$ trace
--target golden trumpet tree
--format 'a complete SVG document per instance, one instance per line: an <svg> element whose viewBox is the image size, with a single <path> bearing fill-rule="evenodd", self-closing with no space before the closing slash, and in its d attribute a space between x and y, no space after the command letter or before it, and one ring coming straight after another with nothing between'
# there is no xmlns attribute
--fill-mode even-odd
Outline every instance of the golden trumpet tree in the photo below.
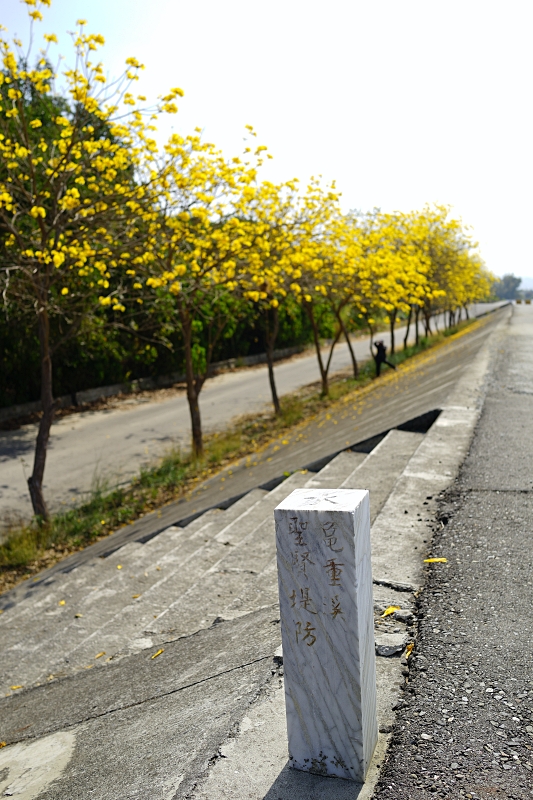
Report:
<svg viewBox="0 0 533 800"><path fill-rule="evenodd" d="M423 310L425 321L426 334L431 332L431 316L441 311L447 311L452 315L456 309L482 297L490 279L476 250L476 245L460 220L452 218L449 207L437 206L427 206L420 212L414 214L417 245L424 253L428 260L429 266L427 277L428 290L424 298Z"/></svg>
<svg viewBox="0 0 533 800"><path fill-rule="evenodd" d="M303 214L303 220L293 253L293 263L297 265L302 275L293 283L291 287L297 298L302 304L311 324L322 386L321 390L322 396L327 396L329 392L328 376L333 350L342 332L338 332L330 346L330 351L325 362L322 355L317 314L317 309L322 306L328 295L327 281L332 279L331 250L333 243L331 231L335 221L340 218L339 197L334 184L324 189L318 180L312 179L300 200Z"/></svg>
<svg viewBox="0 0 533 800"><path fill-rule="evenodd" d="M351 358L354 377L358 376L358 364L350 338L344 313L351 307L356 307L362 298L361 276L360 271L362 248L359 233L353 224L351 215L333 215L321 240L318 252L321 264L319 270L321 285L313 287L320 292L318 299L326 304L337 323L335 333L331 342L327 360L322 362L323 374L323 393L326 389L334 348L342 335L344 335Z"/></svg>
<svg viewBox="0 0 533 800"><path fill-rule="evenodd" d="M92 60L104 37L86 32L86 22L80 19L73 37L74 63L59 76L52 67L50 49L57 40L53 34L44 36L44 48L35 56L22 50L22 42L1 36L0 105L0 273L6 310L35 317L40 347L42 414L38 430L33 468L28 482L34 513L45 520L49 515L42 488L49 436L56 409L52 381L52 358L64 341L76 335L100 309L108 305L112 315L125 309L119 297L132 288L127 269L139 243L137 222L146 188L136 182L135 173L146 143L144 118L135 110L137 100L130 91L141 65L133 58L127 60L125 73L120 80L108 88L102 65ZM33 27L43 18L40 8L50 5L50 0L26 0L31 21L30 42L34 37ZM154 111L175 111L174 99L180 90L173 90Z"/></svg>
<svg viewBox="0 0 533 800"><path fill-rule="evenodd" d="M223 332L239 312L235 305L244 269L244 255L250 249L252 232L243 219L248 199L254 192L252 185L265 148L261 146L254 151L258 162L253 165L238 158L226 159L212 144L204 143L197 132L189 136L173 135L165 147L163 156L159 161L155 156L151 169L155 178L151 219L147 227L146 260L142 268L144 284L157 295L171 295L183 338L188 402L191 416L193 452L198 456L203 455L203 440L199 396L208 374L213 351ZM201 331L207 332L207 347L202 347L197 340Z"/></svg>
<svg viewBox="0 0 533 800"><path fill-rule="evenodd" d="M249 245L245 255L246 268L241 280L243 296L253 302L259 309L263 319L269 380L275 413L280 414L280 404L276 387L274 371L274 351L279 329L279 310L282 305L289 309L294 300L294 292L300 293L299 280L302 276L301 264L297 252L297 246L301 242L306 223L306 215L299 198L298 182L294 180L278 185L268 182L261 183L253 191L247 192L245 214Z"/></svg>
<svg viewBox="0 0 533 800"><path fill-rule="evenodd" d="M365 255L361 277L362 294L366 301L366 313L386 312L390 332L391 354L395 353L395 326L399 312L409 313L413 304L422 301L428 268L428 259L413 240L408 216L401 214L373 214L365 230L363 250Z"/></svg>

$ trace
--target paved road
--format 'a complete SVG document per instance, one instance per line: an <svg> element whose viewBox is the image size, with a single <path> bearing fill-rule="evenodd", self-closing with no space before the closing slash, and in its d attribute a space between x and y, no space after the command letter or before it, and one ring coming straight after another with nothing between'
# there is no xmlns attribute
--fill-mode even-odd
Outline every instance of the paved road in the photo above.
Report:
<svg viewBox="0 0 533 800"><path fill-rule="evenodd" d="M441 511L448 523L434 541L433 555L447 557L447 565L435 565L422 599L420 633L407 691L383 774L375 796L381 800L423 800L427 797L524 800L533 797L533 625L531 613L533 559L530 540L533 523L533 308L516 306L508 328L501 334L481 419L467 460Z"/></svg>
<svg viewBox="0 0 533 800"><path fill-rule="evenodd" d="M45 492L52 510L77 501L100 479L115 483L137 474L141 465L152 461L173 446L188 448L190 433L189 411L184 393L180 392L169 399L143 402L142 398L130 398L114 409L81 413L62 418L54 425L45 474ZM208 381L202 393L200 403L205 431L221 429L236 415L262 410L271 401L266 367L259 367L220 375ZM0 433L0 509L4 522L12 518L30 518L31 510L26 481L31 469L36 431L36 425L27 425L18 430ZM311 353L280 364L276 368L276 381L281 396L319 379L315 354ZM336 347L332 364L332 372L349 368L351 363L346 343ZM368 339L357 339L355 345L358 359L363 360L369 357ZM471 308L471 315L482 314L500 304L479 304ZM401 343L403 334L401 328L397 333L397 341ZM387 344L389 335L380 334Z"/></svg>

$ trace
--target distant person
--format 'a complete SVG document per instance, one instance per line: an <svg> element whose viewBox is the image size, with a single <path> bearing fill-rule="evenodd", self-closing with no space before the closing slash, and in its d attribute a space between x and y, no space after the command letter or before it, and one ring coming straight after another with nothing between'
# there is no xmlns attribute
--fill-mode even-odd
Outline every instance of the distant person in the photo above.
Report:
<svg viewBox="0 0 533 800"><path fill-rule="evenodd" d="M376 349L376 353L374 354L374 358L376 366L376 377L380 376L381 365L386 364L390 367L395 370L396 366L387 360L386 355L386 346L382 340L379 340L373 343Z"/></svg>

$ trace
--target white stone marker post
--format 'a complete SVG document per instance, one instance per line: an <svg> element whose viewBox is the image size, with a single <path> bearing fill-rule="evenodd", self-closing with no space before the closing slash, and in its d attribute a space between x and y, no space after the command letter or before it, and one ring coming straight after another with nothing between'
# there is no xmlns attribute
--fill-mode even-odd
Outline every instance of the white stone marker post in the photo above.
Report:
<svg viewBox="0 0 533 800"><path fill-rule="evenodd" d="M369 496L366 490L296 489L275 510L278 572L290 765L296 769L363 782L377 741L375 650L370 535Z"/></svg>

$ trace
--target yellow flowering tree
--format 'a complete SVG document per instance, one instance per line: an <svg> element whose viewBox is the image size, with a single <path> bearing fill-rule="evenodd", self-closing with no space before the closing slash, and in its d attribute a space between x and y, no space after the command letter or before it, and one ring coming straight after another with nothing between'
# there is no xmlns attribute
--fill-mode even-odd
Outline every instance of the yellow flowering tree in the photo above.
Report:
<svg viewBox="0 0 533 800"><path fill-rule="evenodd" d="M476 244L460 220L452 217L448 207L436 205L431 207L427 205L422 211L412 214L417 223L413 226L413 236L419 249L423 252L428 264L427 277L427 288L423 301L423 307L426 335L431 332L431 317L442 311L448 312L449 317L448 322L452 325L457 310L487 295L491 277L476 251Z"/></svg>
<svg viewBox="0 0 533 800"><path fill-rule="evenodd" d="M340 326L332 339L328 356L325 361L322 355L319 326L317 311L324 307L328 294L328 285L338 284L336 273L335 257L331 254L339 245L335 235L335 223L341 217L338 203L339 197L334 184L324 189L318 180L312 179L301 200L304 218L296 244L293 259L294 263L300 267L302 273L300 278L294 283L293 288L307 315L311 326L322 386L320 391L324 397L329 394L328 375L334 348L343 332Z"/></svg>
<svg viewBox="0 0 533 800"><path fill-rule="evenodd" d="M330 347L330 352L325 367L326 376L329 371L334 348L342 333L346 341L351 358L354 377L358 377L358 366L356 356L350 340L348 323L351 310L359 308L363 299L362 271L361 266L363 255L361 233L354 221L353 215L349 214L335 217L330 221L319 251L321 266L322 287L321 294L337 323L337 328Z"/></svg>
<svg viewBox="0 0 533 800"><path fill-rule="evenodd" d="M54 34L44 35L45 45L30 66L30 55L23 54L21 42L1 36L0 107L0 270L4 300L8 313L34 315L40 346L42 414L37 437L33 470L28 482L34 513L44 520L49 516L42 488L48 442L56 408L52 380L52 359L62 344L81 330L98 311L120 314L125 308L121 297L133 290L134 273L128 268L140 244L138 225L146 189L135 180L136 167L149 143L144 118L139 114L131 88L141 65L129 58L123 77L108 90L102 65L93 61L95 52L103 42L102 36L87 33L84 20L79 20L77 31L73 35L74 65L58 77L52 68L49 49L56 41ZM50 5L50 0L27 0L32 28L42 20L41 7ZM174 101L179 89L162 98L156 111L175 111Z"/></svg>
<svg viewBox="0 0 533 800"><path fill-rule="evenodd" d="M412 233L412 224L408 215L400 213L378 215L370 237L372 242L369 255L373 277L373 296L378 307L386 313L389 326L391 355L395 353L395 328L399 313L410 314L412 305L422 301L422 297L427 296L427 274L429 266L427 257L417 245Z"/></svg>
<svg viewBox="0 0 533 800"><path fill-rule="evenodd" d="M275 413L279 414L281 409L274 376L274 352L280 325L279 309L283 307L289 316L296 305L294 293L301 294L299 279L303 276L297 246L302 238L302 230L306 224L306 214L300 201L298 182L293 180L282 184L263 182L255 188L251 187L244 196L239 212L243 216L248 234L246 249L242 252L245 268L240 280L243 297L252 301L259 311L263 321L269 380Z"/></svg>
<svg viewBox="0 0 533 800"><path fill-rule="evenodd" d="M263 149L260 145L255 151L257 162L253 165L238 158L226 159L212 144L202 142L198 131L188 136L173 135L165 147L163 158L154 159L152 173L157 176L153 197L153 209L147 229L146 248L146 263L138 266L146 287L160 297L171 297L183 341L188 403L191 419L193 452L198 456L203 455L203 437L199 399L202 388L208 375L214 348L229 325L233 325L238 314L238 291L244 269L243 253L251 248L250 231L243 218L243 211L252 188Z"/></svg>

